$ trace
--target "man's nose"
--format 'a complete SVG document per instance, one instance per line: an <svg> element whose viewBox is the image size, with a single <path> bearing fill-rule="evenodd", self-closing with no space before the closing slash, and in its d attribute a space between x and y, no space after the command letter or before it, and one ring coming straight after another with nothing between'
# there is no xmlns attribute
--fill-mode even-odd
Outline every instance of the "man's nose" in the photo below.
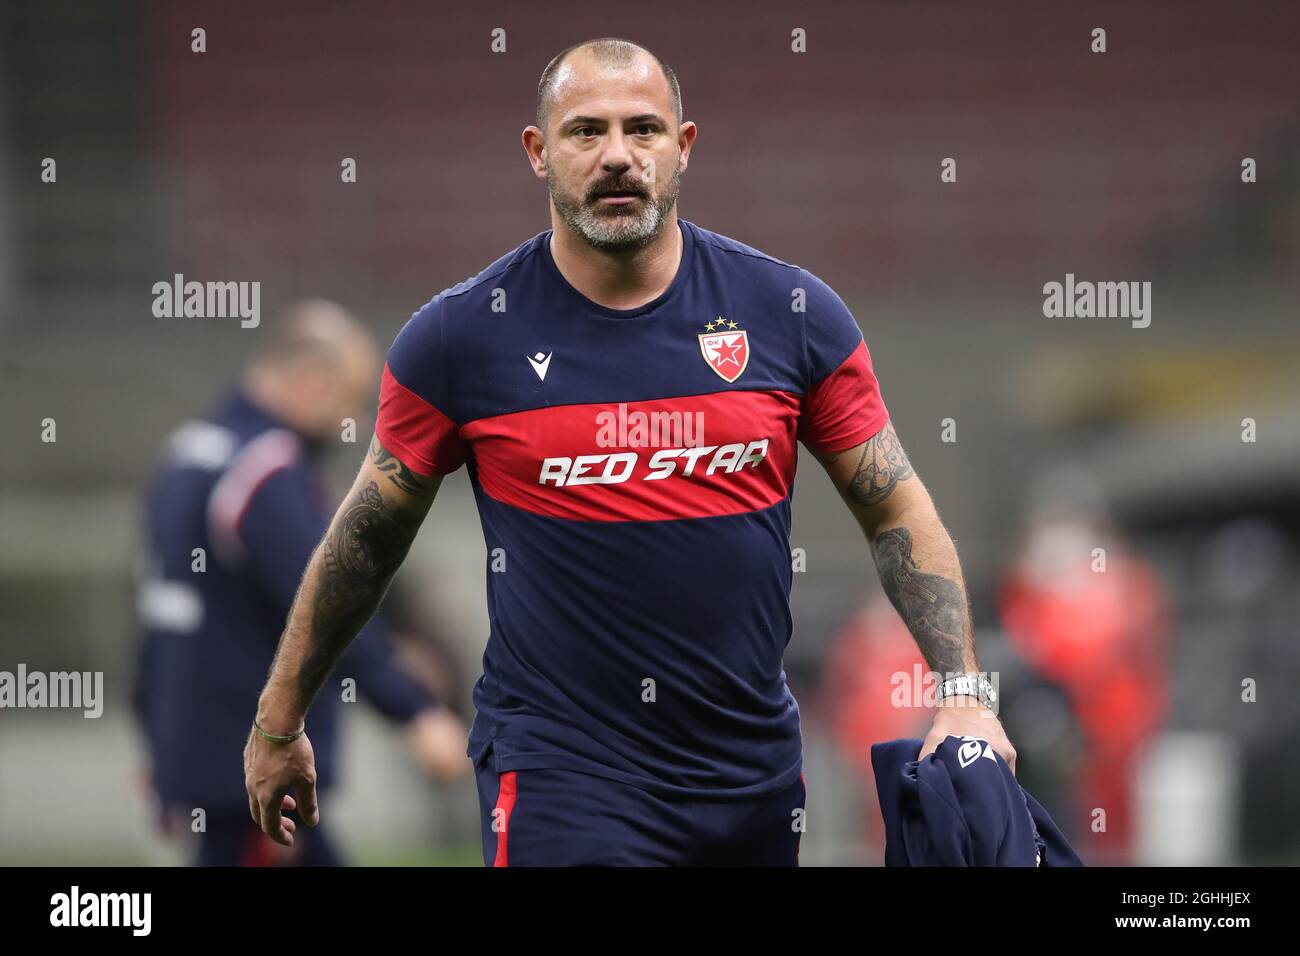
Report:
<svg viewBox="0 0 1300 956"><path fill-rule="evenodd" d="M628 140L620 130L611 130L605 142L605 147L602 157L602 166L607 170L623 172L632 167L633 159L629 146Z"/></svg>

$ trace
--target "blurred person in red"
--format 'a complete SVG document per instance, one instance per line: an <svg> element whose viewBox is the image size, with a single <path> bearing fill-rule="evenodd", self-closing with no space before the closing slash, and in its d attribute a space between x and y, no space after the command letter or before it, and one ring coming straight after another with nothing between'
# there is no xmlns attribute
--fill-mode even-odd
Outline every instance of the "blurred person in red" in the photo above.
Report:
<svg viewBox="0 0 1300 956"><path fill-rule="evenodd" d="M1088 476L1056 471L1045 477L1041 492L999 591L1000 615L1012 645L1031 667L1064 690L1083 733L1085 748L1074 784L1074 802L1089 819L1076 821L1078 832L1090 834L1083 843L1093 862L1117 866L1131 862L1134 770L1145 745L1164 722L1169 697L1166 646L1169 624L1166 596L1156 573L1132 548L1110 517Z"/></svg>

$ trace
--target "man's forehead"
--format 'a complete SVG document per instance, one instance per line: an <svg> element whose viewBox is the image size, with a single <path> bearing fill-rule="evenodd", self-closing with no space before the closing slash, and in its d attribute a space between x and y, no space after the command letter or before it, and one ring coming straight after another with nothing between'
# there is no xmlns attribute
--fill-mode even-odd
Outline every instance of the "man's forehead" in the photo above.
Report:
<svg viewBox="0 0 1300 956"><path fill-rule="evenodd" d="M647 57L640 57L632 63L618 67L603 66L578 53L568 59L557 69L553 108L562 121L569 114L617 111L632 115L650 112L663 113L670 97L667 81L655 62Z"/></svg>

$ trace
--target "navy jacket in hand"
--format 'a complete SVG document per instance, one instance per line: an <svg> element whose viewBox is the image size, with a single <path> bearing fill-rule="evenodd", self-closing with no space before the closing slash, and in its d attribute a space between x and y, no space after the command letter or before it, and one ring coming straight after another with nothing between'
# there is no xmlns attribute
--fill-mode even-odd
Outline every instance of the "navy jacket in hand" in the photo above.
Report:
<svg viewBox="0 0 1300 956"><path fill-rule="evenodd" d="M918 762L922 739L901 739L872 745L871 753L879 800L886 827L885 866L1083 866L1082 862L1041 805L1019 785L1005 761L982 739L949 735L934 752Z"/></svg>

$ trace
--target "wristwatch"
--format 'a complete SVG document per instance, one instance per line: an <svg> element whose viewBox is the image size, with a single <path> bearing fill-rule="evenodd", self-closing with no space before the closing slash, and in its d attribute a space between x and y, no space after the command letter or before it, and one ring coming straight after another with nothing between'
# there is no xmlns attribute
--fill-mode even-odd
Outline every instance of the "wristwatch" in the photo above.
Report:
<svg viewBox="0 0 1300 956"><path fill-rule="evenodd" d="M969 673L950 678L938 684L937 703L950 697L962 695L974 696L987 708L993 711L998 700L998 693L992 684L984 674Z"/></svg>

